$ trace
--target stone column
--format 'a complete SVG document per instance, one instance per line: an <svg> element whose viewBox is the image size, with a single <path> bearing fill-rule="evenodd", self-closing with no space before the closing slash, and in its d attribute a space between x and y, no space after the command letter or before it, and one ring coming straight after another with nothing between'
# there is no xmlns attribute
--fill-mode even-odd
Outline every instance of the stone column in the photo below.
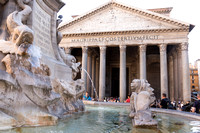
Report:
<svg viewBox="0 0 200 133"><path fill-rule="evenodd" d="M95 87L95 75L96 69L95 71L96 66L96 62L95 58L96 60L96 55L92 55L92 81L93 83L91 89L92 87L91 93L91 97L94 98L95 98L95 93L94 88L95 90L97 89L93 87Z"/></svg>
<svg viewBox="0 0 200 133"><path fill-rule="evenodd" d="M178 64L177 56L177 52L175 49L173 52L173 68L174 72L173 70L174 80L174 97L177 102L178 100L178 66L177 68Z"/></svg>
<svg viewBox="0 0 200 133"><path fill-rule="evenodd" d="M65 50L66 55L67 54L71 54L71 52L72 48L70 47L66 47L64 48Z"/></svg>
<svg viewBox="0 0 200 133"><path fill-rule="evenodd" d="M169 88L170 92L169 90L170 95L169 93L170 97L171 102L172 101L176 100L174 98L174 73L173 64L174 66L173 61L173 57L171 54L169 57L169 68L168 66L169 70Z"/></svg>
<svg viewBox="0 0 200 133"><path fill-rule="evenodd" d="M183 100L183 80L182 79L183 75L182 70L183 72L182 61L182 53L181 46L180 44L177 48L177 57L178 65L177 63L178 72L177 70L178 78L178 100L181 101Z"/></svg>
<svg viewBox="0 0 200 133"><path fill-rule="evenodd" d="M120 46L120 102L124 102L124 101L126 98L126 46Z"/></svg>
<svg viewBox="0 0 200 133"><path fill-rule="evenodd" d="M139 47L140 55L140 79L146 79L146 45L142 44L144 45L140 45Z"/></svg>
<svg viewBox="0 0 200 133"><path fill-rule="evenodd" d="M105 46L101 46L100 49L100 68L99 83L99 101L103 101L105 96L106 81L106 48Z"/></svg>
<svg viewBox="0 0 200 133"><path fill-rule="evenodd" d="M84 80L85 92L87 88L87 75L85 71L87 70L87 55L88 57L87 50L88 52L88 47L84 46L83 48L82 46L82 71L81 78Z"/></svg>
<svg viewBox="0 0 200 133"><path fill-rule="evenodd" d="M91 84L92 70L92 53L91 49L88 49L88 58L87 67L87 71L89 75L87 75L87 91L90 97L91 95L92 85Z"/></svg>
<svg viewBox="0 0 200 133"><path fill-rule="evenodd" d="M95 67L96 71L95 77L96 75L95 80L96 80L95 83L96 81L95 85L97 93L98 96L99 94L99 58L100 57L96 58L96 69ZM96 96L96 98L97 98L97 97Z"/></svg>
<svg viewBox="0 0 200 133"><path fill-rule="evenodd" d="M186 104L187 101L191 101L191 97L190 82L190 78L189 67L188 52L188 43L183 43L181 44L182 56L182 79L183 83L182 81L183 85L183 100Z"/></svg>
<svg viewBox="0 0 200 133"><path fill-rule="evenodd" d="M168 97L168 81L167 66L167 56L166 51L167 45L165 44L161 44L160 46L159 44L160 50L160 69L161 85L161 96L162 98L162 94L165 93Z"/></svg>

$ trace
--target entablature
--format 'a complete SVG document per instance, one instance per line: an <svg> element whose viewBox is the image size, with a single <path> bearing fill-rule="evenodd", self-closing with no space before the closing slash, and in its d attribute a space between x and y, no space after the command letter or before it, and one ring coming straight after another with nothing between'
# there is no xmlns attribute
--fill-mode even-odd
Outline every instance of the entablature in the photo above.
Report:
<svg viewBox="0 0 200 133"><path fill-rule="evenodd" d="M122 45L133 46L144 44L153 45L157 45L165 43L168 44L178 44L188 42L188 36L187 38L188 31L183 29L182 31L167 32L167 29L166 32L141 32L135 33L135 31L129 31L116 33L110 32L112 33L100 33L76 34L64 35L64 36L60 44L61 47L78 47L87 46L92 47L109 46L113 47Z"/></svg>

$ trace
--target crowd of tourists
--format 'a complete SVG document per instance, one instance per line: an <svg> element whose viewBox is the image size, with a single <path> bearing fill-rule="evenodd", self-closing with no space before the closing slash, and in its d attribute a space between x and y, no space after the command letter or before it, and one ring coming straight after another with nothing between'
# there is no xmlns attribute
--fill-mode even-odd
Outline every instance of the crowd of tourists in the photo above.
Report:
<svg viewBox="0 0 200 133"><path fill-rule="evenodd" d="M119 97L105 97L104 100L104 102L120 102L120 101Z"/></svg>
<svg viewBox="0 0 200 133"><path fill-rule="evenodd" d="M184 104L183 101L171 101L167 98L165 93L162 94L162 100L156 100L156 102L152 105L150 106L153 107L157 108L170 109L177 110L181 111L192 112L200 113L200 91L197 95L197 99L193 102L191 102L189 101Z"/></svg>
<svg viewBox="0 0 200 133"><path fill-rule="evenodd" d="M116 103L120 102L120 98L118 97L105 97L104 100L104 102L118 102ZM126 103L130 103L130 96L128 96L128 98L124 101L122 102Z"/></svg>
<svg viewBox="0 0 200 133"><path fill-rule="evenodd" d="M104 100L104 102L114 102L119 103L120 101L119 97L105 97ZM91 98L88 93L87 91L83 97L83 100L90 100L95 101L95 99ZM130 103L130 96L128 96L128 98L123 102L126 103Z"/></svg>
<svg viewBox="0 0 200 133"><path fill-rule="evenodd" d="M170 101L166 94L164 92L162 95L162 100L158 99L154 102L155 103L151 105L151 107L156 108L170 109L175 110L190 112L193 112L200 113L200 91L199 93L198 91L196 99L197 98L194 102L191 102L189 101L184 104L183 101ZM120 102L120 101L119 97L105 97L104 100L104 102L116 102L116 103ZM86 92L84 96L83 95L83 100L95 100L93 99L89 96L87 92ZM122 102L126 103L130 103L130 96L128 96L128 98L124 101Z"/></svg>
<svg viewBox="0 0 200 133"><path fill-rule="evenodd" d="M189 112L191 107L193 103L192 104L189 100L185 105L183 102L184 101L170 101L167 97L165 93L163 93L162 96L162 100L158 99L157 99L153 105L150 106L156 108L170 109L182 111L187 111Z"/></svg>
<svg viewBox="0 0 200 133"><path fill-rule="evenodd" d="M118 102L116 103L120 102L120 98L118 97L105 97L104 100L104 102ZM126 103L130 103L130 96L128 95L127 99L122 102Z"/></svg>

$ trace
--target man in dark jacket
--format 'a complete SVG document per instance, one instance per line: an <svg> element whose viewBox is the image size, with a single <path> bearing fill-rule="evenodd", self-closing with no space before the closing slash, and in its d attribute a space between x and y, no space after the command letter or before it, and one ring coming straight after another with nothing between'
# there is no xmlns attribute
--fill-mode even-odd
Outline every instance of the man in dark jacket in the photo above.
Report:
<svg viewBox="0 0 200 133"><path fill-rule="evenodd" d="M161 108L166 109L167 109L169 104L171 104L169 99L167 98L165 93L162 94L162 99L160 105Z"/></svg>
<svg viewBox="0 0 200 133"><path fill-rule="evenodd" d="M192 112L200 113L200 92L197 93L197 98L198 100L194 102L194 103L191 109Z"/></svg>

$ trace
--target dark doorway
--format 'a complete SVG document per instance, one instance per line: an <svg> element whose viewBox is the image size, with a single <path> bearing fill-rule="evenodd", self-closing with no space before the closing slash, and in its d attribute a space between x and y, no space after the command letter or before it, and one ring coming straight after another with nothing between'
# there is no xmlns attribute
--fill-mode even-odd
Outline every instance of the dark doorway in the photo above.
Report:
<svg viewBox="0 0 200 133"><path fill-rule="evenodd" d="M129 87L130 86L129 81L129 68L126 68L126 98L129 94L130 96L130 92Z"/></svg>
<svg viewBox="0 0 200 133"><path fill-rule="evenodd" d="M147 79L151 86L154 90L154 94L156 98L157 99L161 99L160 84L160 63L154 62L155 63L150 63L152 64L148 65L147 70L148 74L147 72Z"/></svg>
<svg viewBox="0 0 200 133"><path fill-rule="evenodd" d="M120 69L118 68L112 68L112 74L111 83L112 81L111 86L111 97L119 97L119 90L120 80L119 82L120 78L119 75L120 77ZM130 69L126 68L126 96L129 95L129 70Z"/></svg>
<svg viewBox="0 0 200 133"><path fill-rule="evenodd" d="M114 97L119 97L119 68L112 68L112 72L111 83L112 81L111 86L111 96Z"/></svg>

